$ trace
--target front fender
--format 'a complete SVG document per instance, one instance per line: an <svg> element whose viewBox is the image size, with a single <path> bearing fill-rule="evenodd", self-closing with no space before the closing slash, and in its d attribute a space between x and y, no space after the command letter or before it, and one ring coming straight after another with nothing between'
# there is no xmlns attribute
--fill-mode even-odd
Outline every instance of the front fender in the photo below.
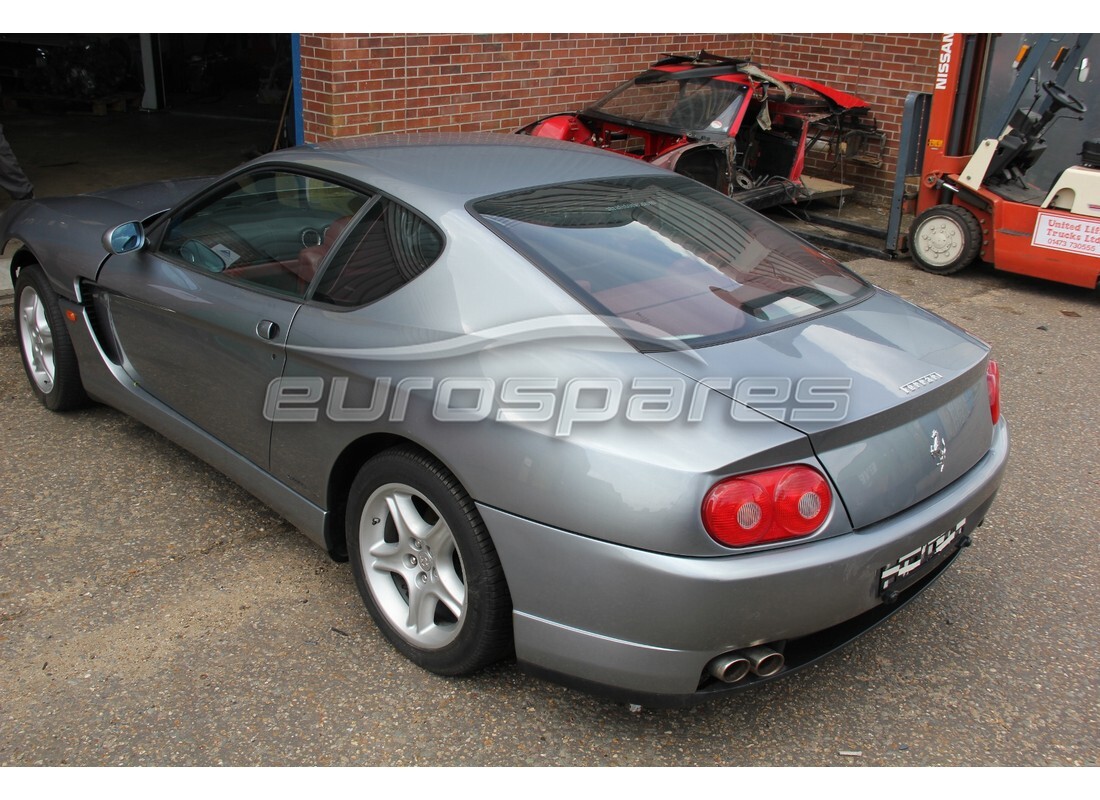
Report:
<svg viewBox="0 0 1100 800"><path fill-rule="evenodd" d="M81 279L94 280L107 255L101 242L102 233L110 223L104 224L103 219L116 219L120 222L130 219L134 210L110 201L87 198L57 198L32 202L5 215L0 233L0 240L6 243L5 251L14 250L10 267L13 286L21 268L34 261L41 265L54 290L62 297L79 302L79 283ZM88 214L90 204L96 213Z"/></svg>

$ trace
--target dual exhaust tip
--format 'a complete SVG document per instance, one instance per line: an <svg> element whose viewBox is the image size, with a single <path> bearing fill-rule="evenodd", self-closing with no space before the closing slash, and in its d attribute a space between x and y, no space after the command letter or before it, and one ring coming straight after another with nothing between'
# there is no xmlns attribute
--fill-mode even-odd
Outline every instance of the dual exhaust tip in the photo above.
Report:
<svg viewBox="0 0 1100 800"><path fill-rule="evenodd" d="M759 677L769 677L781 671L784 665L784 656L777 651L765 646L756 646L723 654L711 660L707 665L707 672L717 679L726 683L736 683L744 679L751 673Z"/></svg>

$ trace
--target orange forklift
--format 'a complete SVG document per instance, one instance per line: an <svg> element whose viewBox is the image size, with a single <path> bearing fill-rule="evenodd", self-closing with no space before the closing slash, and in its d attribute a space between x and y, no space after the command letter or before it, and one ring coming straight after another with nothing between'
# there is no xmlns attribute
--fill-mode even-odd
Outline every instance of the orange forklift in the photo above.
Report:
<svg viewBox="0 0 1100 800"><path fill-rule="evenodd" d="M1040 35L1034 45L1021 47L1014 62L1016 78L1001 106L1002 110L978 130L978 112L988 66L991 34L943 34L924 143L915 218L909 232L908 249L916 265L929 272L951 275L979 258L998 269L1094 289L1100 279L1100 141L1095 124L1085 124L1079 164L1065 168L1048 189L1030 184L1028 174L1048 147L1044 138L1054 123L1065 119L1085 121L1086 106L1065 88L1086 83L1090 69L1085 52L1089 34ZM1062 42L1052 60L1039 63L1049 46ZM1043 80L1040 67L1054 79Z"/></svg>

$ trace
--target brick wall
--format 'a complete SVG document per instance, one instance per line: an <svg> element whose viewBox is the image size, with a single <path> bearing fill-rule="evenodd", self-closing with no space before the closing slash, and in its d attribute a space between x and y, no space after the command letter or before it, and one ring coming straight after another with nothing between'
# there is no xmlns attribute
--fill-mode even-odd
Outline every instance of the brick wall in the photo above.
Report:
<svg viewBox="0 0 1100 800"><path fill-rule="evenodd" d="M888 139L885 163L881 167L847 164L845 178L857 184L867 200L878 203L889 197L906 93L931 88L939 38L932 34L302 34L300 39L304 136L308 142L366 134L428 130L455 131L511 131L547 113L582 108L665 53L692 53L704 49L718 54L750 58L767 67L799 74L856 94L868 101ZM837 179L835 164L818 159L810 165L813 173Z"/></svg>

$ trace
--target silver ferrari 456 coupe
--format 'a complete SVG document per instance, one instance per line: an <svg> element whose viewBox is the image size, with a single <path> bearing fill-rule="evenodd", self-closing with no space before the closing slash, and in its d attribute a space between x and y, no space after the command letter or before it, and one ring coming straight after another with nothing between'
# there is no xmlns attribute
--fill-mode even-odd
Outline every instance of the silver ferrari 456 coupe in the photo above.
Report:
<svg viewBox="0 0 1100 800"><path fill-rule="evenodd" d="M176 181L15 204L0 221L15 288L15 324L31 389L46 407L60 412L94 401L116 407L192 451L260 498L338 560L349 560L365 606L394 647L424 669L455 676L513 656L524 670L611 697L648 705L684 705L771 679L812 663L884 620L939 577L981 526L1003 477L1009 442L999 406L999 375L987 345L939 318L869 284L824 254L726 196L684 176L600 149L530 137L486 135L372 137L273 152L216 179Z"/></svg>

